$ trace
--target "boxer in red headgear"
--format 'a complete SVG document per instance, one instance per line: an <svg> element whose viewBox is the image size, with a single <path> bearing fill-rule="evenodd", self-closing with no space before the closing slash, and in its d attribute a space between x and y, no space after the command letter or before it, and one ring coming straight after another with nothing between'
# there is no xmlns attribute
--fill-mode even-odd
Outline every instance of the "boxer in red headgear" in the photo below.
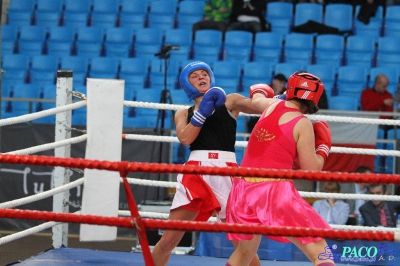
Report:
<svg viewBox="0 0 400 266"><path fill-rule="evenodd" d="M217 86L211 68L204 62L197 61L189 64L182 70L179 79L182 88L188 97L189 101L194 100L194 105L188 108L178 110L174 118L177 136L181 144L190 146L190 154L187 165L200 166L227 167L237 167L235 152L237 118L240 112L262 114L253 107L250 99L236 93L226 95L223 89ZM226 215L226 204L232 184L230 176L224 176L189 174L180 174L176 177L178 183L172 204L169 218L170 220L207 221L214 212L218 220L225 221ZM167 264L172 251L179 243L185 232L183 231L165 230L160 240L154 247L152 254L156 266ZM252 258L254 266L261 265L256 255ZM270 93L273 97L273 92L270 87ZM269 90L263 89L264 94Z"/></svg>
<svg viewBox="0 0 400 266"><path fill-rule="evenodd" d="M328 124L321 121L313 123L303 114L312 114L318 111L318 102L324 89L324 85L319 78L311 74L296 72L289 77L286 92L286 101L270 97L265 91L267 85L257 84L250 87L250 96L254 108L263 112L251 134L241 167L249 167L273 169L292 169L294 160L298 157L301 169L321 171L328 156L331 145L331 137ZM227 222L245 224L275 226L291 226L311 228L331 228L299 194L294 185L292 180L276 178L272 176L267 178L243 177L234 178L227 206ZM296 237L266 236L280 242L292 242L316 265L334 265L333 257L324 239L316 237ZM248 265L252 257L256 254L262 235L228 234L230 240L240 241L238 247L228 260L228 265Z"/></svg>

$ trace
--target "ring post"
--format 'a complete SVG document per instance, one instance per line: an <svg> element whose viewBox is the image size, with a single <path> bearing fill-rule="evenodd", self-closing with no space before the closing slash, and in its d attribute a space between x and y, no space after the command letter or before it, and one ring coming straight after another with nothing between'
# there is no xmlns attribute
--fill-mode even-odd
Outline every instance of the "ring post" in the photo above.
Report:
<svg viewBox="0 0 400 266"><path fill-rule="evenodd" d="M72 103L72 90L73 72L70 70L61 70L57 72L56 95L56 107L64 106ZM72 138L71 137L71 132L69 128L71 124L71 111L58 113L56 114L55 133L55 141L57 142ZM59 248L62 246L67 246L68 242L68 223L62 223L52 228L52 232L53 248ZM69 191L65 191L64 193L59 193L53 196L53 211L57 213L69 213L69 207L67 203L69 200ZM53 186L54 188L70 183L70 169L63 167L54 167ZM55 157L70 158L71 156L71 145L69 144L61 147L55 148Z"/></svg>
<svg viewBox="0 0 400 266"><path fill-rule="evenodd" d="M124 96L124 80L108 79L99 79L87 78L87 132L86 153L85 158L95 160L121 161ZM103 170L89 169L85 169L84 174L84 182L82 202L82 214L118 217L119 204L120 176L117 172ZM115 241L117 234L117 227L101 226L96 225L82 224L80 227L80 241Z"/></svg>

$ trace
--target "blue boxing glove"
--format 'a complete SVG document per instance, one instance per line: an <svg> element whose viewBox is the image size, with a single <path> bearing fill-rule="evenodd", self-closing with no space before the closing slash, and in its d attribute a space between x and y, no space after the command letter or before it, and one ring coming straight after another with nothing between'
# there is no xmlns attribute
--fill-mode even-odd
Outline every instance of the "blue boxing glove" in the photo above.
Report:
<svg viewBox="0 0 400 266"><path fill-rule="evenodd" d="M207 117L211 116L215 109L216 108L221 106L225 103L226 99L226 95L224 90L222 88L218 87L212 87L205 93L199 105L199 108L194 114L190 121L194 126L201 127L204 123Z"/></svg>

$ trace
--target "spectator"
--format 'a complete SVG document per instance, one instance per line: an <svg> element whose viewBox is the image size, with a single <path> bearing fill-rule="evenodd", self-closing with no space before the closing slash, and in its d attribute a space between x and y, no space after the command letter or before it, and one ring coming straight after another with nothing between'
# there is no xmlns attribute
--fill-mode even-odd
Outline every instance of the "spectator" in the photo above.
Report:
<svg viewBox="0 0 400 266"><path fill-rule="evenodd" d="M396 221L397 207L400 207L399 202L386 201L380 200L372 200L365 203L359 208L360 212L363 217L365 226L386 227L395 227ZM387 195L386 184L369 184L369 190L370 194L377 195Z"/></svg>
<svg viewBox="0 0 400 266"><path fill-rule="evenodd" d="M318 200L314 202L313 207L317 212L327 223L332 224L342 225L346 224L349 216L350 210L349 204L346 203L342 200L331 198L322 200ZM325 192L330 193L340 193L340 184L336 182L327 182L324 186Z"/></svg>
<svg viewBox="0 0 400 266"><path fill-rule="evenodd" d="M262 0L233 0L232 12L230 18L230 22L226 30L241 30L253 32L253 36L258 32L270 30L270 26L265 19L266 1Z"/></svg>
<svg viewBox="0 0 400 266"><path fill-rule="evenodd" d="M393 106L394 100L391 93L387 91L387 87L389 83L389 79L386 75L381 73L376 76L373 87L363 90L361 96L361 107L363 111L372 111L393 112ZM394 125L380 125L379 128L383 129L383 139L387 139L388 130L392 129ZM385 169L385 164L386 157L382 156L380 160L380 169ZM392 116L380 116L380 119L392 119ZM387 148L386 147L386 143L384 143L383 149Z"/></svg>
<svg viewBox="0 0 400 266"><path fill-rule="evenodd" d="M368 185L364 183L345 183L341 184L341 192L344 193L363 195L368 193ZM359 207L363 205L366 201L362 199L350 200L352 199L346 199L345 202L349 204L350 208L350 213L352 213L360 215ZM358 168L354 171L357 173L372 173L372 169L367 166L362 166L364 165L357 167Z"/></svg>
<svg viewBox="0 0 400 266"><path fill-rule="evenodd" d="M272 80L272 84L270 85L274 92L274 96L275 95L283 94L286 90L286 85L287 79L284 74L279 73L275 75ZM249 117L247 124L247 127L248 133L252 133L251 132L257 122L259 118L260 117L256 117L252 116L254 117Z"/></svg>
<svg viewBox="0 0 400 266"><path fill-rule="evenodd" d="M205 29L215 29L220 31L225 32L227 26L230 20L231 12L232 10L233 0L208 0L205 5L204 11L204 15L203 20L199 21L194 24L192 29L193 33L198 30Z"/></svg>
<svg viewBox="0 0 400 266"><path fill-rule="evenodd" d="M392 94L387 91L387 87L389 83L389 80L387 76L383 74L378 74L375 79L374 84L372 88L368 88L362 91L361 98L361 107L363 111L372 111L393 112L393 99ZM393 118L390 116L381 116L380 119L388 119Z"/></svg>

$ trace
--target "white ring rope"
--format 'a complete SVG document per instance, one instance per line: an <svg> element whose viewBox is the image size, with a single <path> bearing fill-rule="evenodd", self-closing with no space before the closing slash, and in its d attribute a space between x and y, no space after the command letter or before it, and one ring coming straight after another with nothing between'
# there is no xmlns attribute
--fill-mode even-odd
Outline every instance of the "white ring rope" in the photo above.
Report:
<svg viewBox="0 0 400 266"><path fill-rule="evenodd" d="M37 201L71 189L83 184L84 182L84 177L64 185L55 188L41 193L18 199L6 202L0 204L0 208L4 209L11 208L22 205Z"/></svg>
<svg viewBox="0 0 400 266"><path fill-rule="evenodd" d="M61 223L59 222L47 222L36 226L19 232L0 238L0 245L8 243L15 240L20 239L27 236L43 231L49 228L51 228Z"/></svg>
<svg viewBox="0 0 400 266"><path fill-rule="evenodd" d="M391 125L395 125L400 126L400 120L388 119L364 118L338 116L318 115L312 114L314 115L306 115L311 120L321 120L333 122L344 122L364 124L376 124ZM151 103L132 101L124 101L124 105L130 107L137 107L154 109L171 110L177 110L187 108L191 105L179 105L171 104ZM247 116L260 116L255 114L249 114L241 113L238 115Z"/></svg>
<svg viewBox="0 0 400 266"><path fill-rule="evenodd" d="M386 232L400 232L400 228L380 227L359 226L349 225L340 225L330 224L330 226L334 229L352 230L351 231L357 230L370 231L370 230ZM167 219L169 214L165 213L145 212L143 212L139 211L140 216L145 218L162 219L166 220ZM119 210L118 215L127 217L131 216L131 215L130 211L120 211ZM208 221L209 222L217 222L217 219L214 217L210 217Z"/></svg>
<svg viewBox="0 0 400 266"><path fill-rule="evenodd" d="M0 126L4 126L9 125L26 122L30 121L47 116L53 115L59 113L80 108L86 105L86 101L80 101L78 102L58 107L52 108L34 113L23 115L16 117L9 118L3 119L0 120Z"/></svg>
<svg viewBox="0 0 400 266"><path fill-rule="evenodd" d="M386 195L381 195L361 194L339 193L312 192L299 191L299 193L302 197L317 198L324 198L347 199L358 199L373 200L396 201L400 201L400 196ZM165 181L149 180L140 179L132 178L127 178L128 184L141 185L159 187L176 188L178 183L176 182Z"/></svg>
<svg viewBox="0 0 400 266"><path fill-rule="evenodd" d="M336 147L332 147L330 151L332 153L356 154L375 155L393 156L400 157L400 151L394 150L371 149L363 148L356 148ZM149 135L131 134L127 134L123 137L128 140L154 141L163 142L179 142L178 137L168 136L159 136ZM248 141L236 141L235 146L238 147L247 147Z"/></svg>
<svg viewBox="0 0 400 266"><path fill-rule="evenodd" d="M54 149L58 147L66 146L66 145L79 143L87 140L87 134L86 134L68 139L46 144L35 146L29 148L8 152L4 154L31 154L36 153L47 150Z"/></svg>

